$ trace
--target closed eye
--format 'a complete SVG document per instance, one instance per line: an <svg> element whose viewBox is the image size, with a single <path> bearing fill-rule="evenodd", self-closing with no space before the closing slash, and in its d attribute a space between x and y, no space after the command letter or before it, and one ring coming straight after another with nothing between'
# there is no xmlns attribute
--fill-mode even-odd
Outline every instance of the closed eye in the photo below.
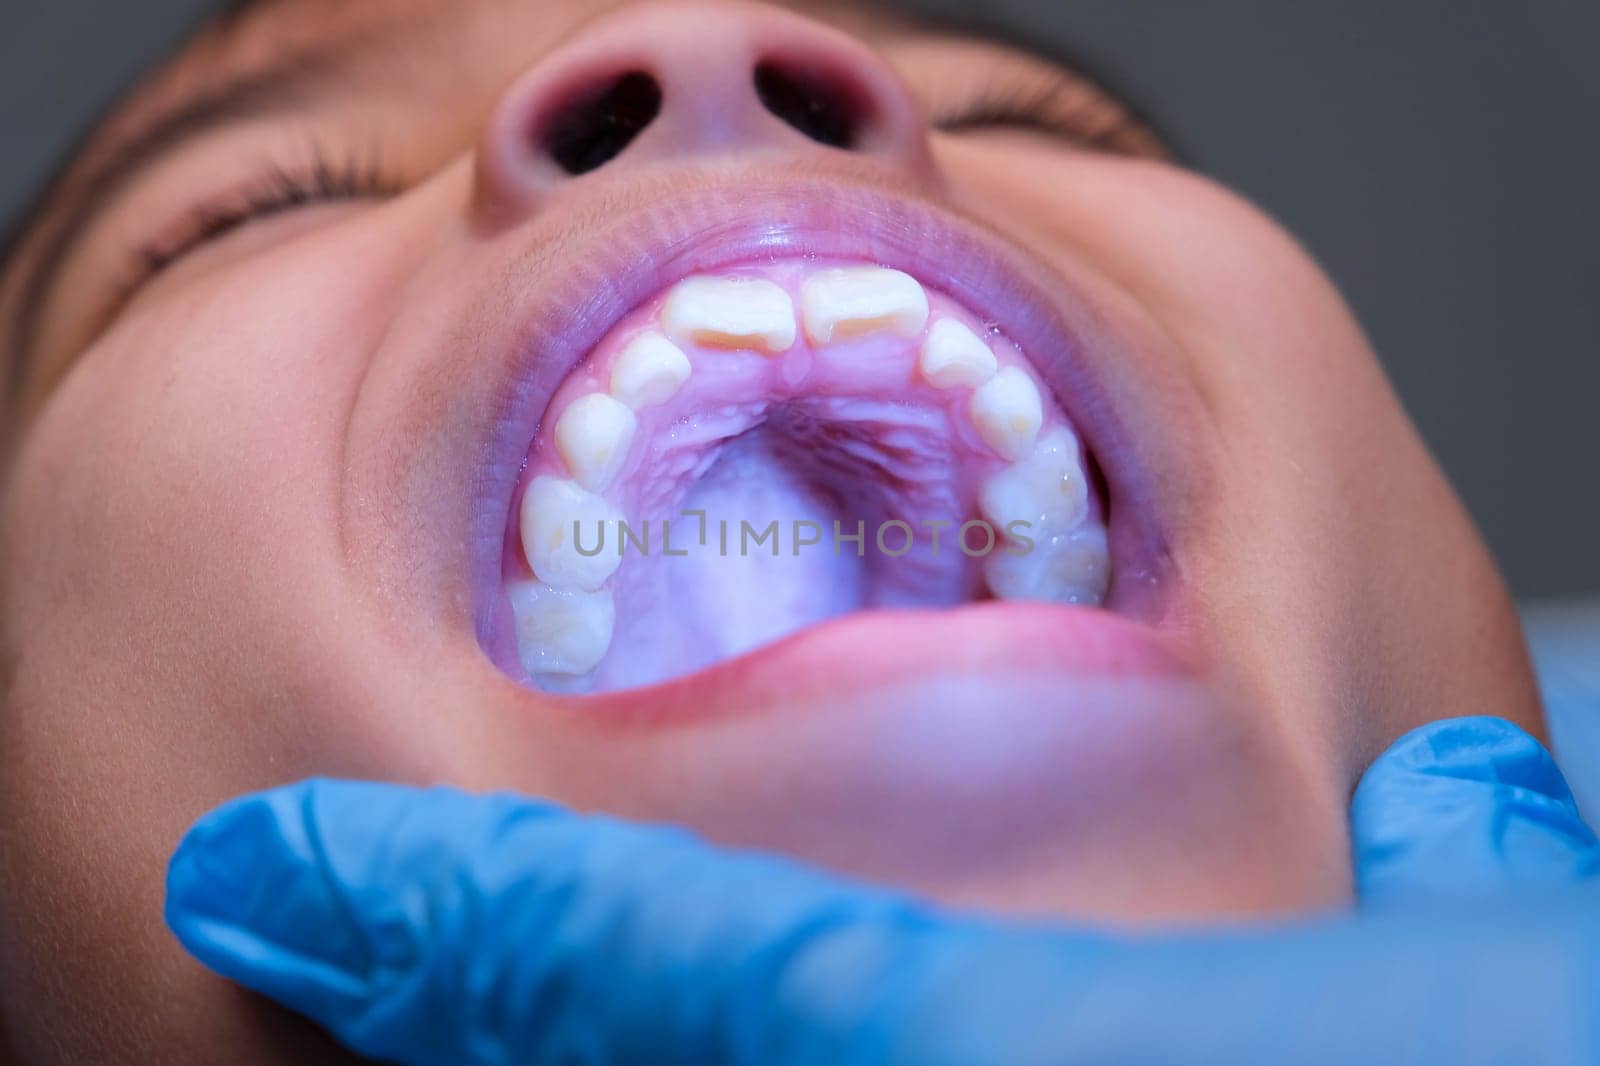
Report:
<svg viewBox="0 0 1600 1066"><path fill-rule="evenodd" d="M259 176L220 196L199 202L163 233L138 247L132 274L125 287L125 295L133 292L183 257L255 222L310 206L345 201L388 199L402 190L374 163L334 158L318 148L311 152L309 162L296 170L269 164Z"/></svg>
<svg viewBox="0 0 1600 1066"><path fill-rule="evenodd" d="M948 134L1000 129L1032 131L1059 138L1081 148L1138 156L1166 154L1150 129L1133 114L1083 81L1063 76L1043 81L1032 79L1020 83L992 82L956 101L936 106L930 120L933 127Z"/></svg>

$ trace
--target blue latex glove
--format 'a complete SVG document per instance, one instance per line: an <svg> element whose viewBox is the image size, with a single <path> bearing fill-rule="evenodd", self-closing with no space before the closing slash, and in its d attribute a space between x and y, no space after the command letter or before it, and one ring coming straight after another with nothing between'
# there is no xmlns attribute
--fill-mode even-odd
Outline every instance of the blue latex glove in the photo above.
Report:
<svg viewBox="0 0 1600 1066"><path fill-rule="evenodd" d="M686 833L576 815L522 798L317 780L244 799L205 817L182 844L169 872L168 921L184 944L213 969L312 1017L361 1054L410 1063L1166 1063L1600 1063L1600 909L1594 836L1580 821L1564 782L1540 745L1507 722L1479 717L1439 723L1405 737L1366 774L1351 813L1360 883L1371 904L1361 913L1281 926L1147 938L953 916L894 893L860 887L772 857L714 851Z"/></svg>

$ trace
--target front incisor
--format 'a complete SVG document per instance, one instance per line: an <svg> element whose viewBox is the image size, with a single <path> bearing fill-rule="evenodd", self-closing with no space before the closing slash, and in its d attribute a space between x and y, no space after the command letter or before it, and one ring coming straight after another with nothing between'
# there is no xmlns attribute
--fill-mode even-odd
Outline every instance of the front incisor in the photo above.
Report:
<svg viewBox="0 0 1600 1066"><path fill-rule="evenodd" d="M679 343L695 344L703 347L734 350L751 350L773 355L792 348L798 332L792 299L780 285L763 279L734 277L693 277L676 284L661 310L661 324L669 336Z"/></svg>
<svg viewBox="0 0 1600 1066"><path fill-rule="evenodd" d="M821 270L806 279L801 288L801 313L806 336L816 344L826 344L885 331L907 338L915 337L924 329L930 313L928 296L919 282L904 272L881 267L841 267Z"/></svg>

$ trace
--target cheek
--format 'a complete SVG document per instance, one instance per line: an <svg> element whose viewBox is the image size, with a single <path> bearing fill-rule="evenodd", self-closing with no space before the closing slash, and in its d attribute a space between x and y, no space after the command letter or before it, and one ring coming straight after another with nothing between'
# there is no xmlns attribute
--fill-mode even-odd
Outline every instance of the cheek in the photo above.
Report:
<svg viewBox="0 0 1600 1066"><path fill-rule="evenodd" d="M1088 263L1178 342L1212 405L1236 404L1263 378L1270 393L1285 398L1267 408L1282 409L1300 395L1337 384L1339 393L1382 388L1381 377L1363 336L1340 295L1301 246L1252 205L1202 176L1164 164L1043 147L1018 134L968 144L947 137L944 154L964 202L1008 232L1034 241L1045 255L1068 255Z"/></svg>
<svg viewBox="0 0 1600 1066"><path fill-rule="evenodd" d="M7 639L21 662L23 684L38 697L72 705L86 737L122 735L100 758L85 760L96 774L156 777L132 753L171 763L175 776L238 775L239 769L349 741L350 721L324 715L309 729L302 704L324 698L319 672L339 647L341 577L336 501L345 416L386 315L374 302L375 280L362 273L364 258L295 255L285 248L150 301L106 335L66 378L32 430L8 494ZM260 711L281 701L282 715Z"/></svg>
<svg viewBox="0 0 1600 1066"><path fill-rule="evenodd" d="M1330 593L1323 585L1363 564L1344 556L1360 539L1351 517L1366 518L1360 502L1381 500L1383 475L1399 467L1431 471L1355 319L1336 290L1302 248L1257 209L1208 180L1167 165L1041 148L1014 137L986 146L955 146L951 158L970 202L1010 232L1034 235L1044 254L1084 262L1142 318L1171 340L1183 365L1154 369L1195 394L1213 428L1218 467L1229 475L1189 534L1197 565L1212 570L1229 595L1251 589L1274 592L1279 611ZM1278 564L1264 567L1249 560L1265 550Z"/></svg>
<svg viewBox="0 0 1600 1066"><path fill-rule="evenodd" d="M1171 368L1170 380L1196 392L1212 426L1222 484L1181 535L1178 549L1222 658L1236 666L1296 733L1317 735L1346 756L1342 770L1352 775L1385 739L1422 720L1469 707L1537 725L1536 707L1509 603L1480 540L1399 405L1370 346L1338 292L1303 248L1259 210L1204 178L1161 164L1066 152L1018 134L942 143L942 159L965 206L1052 258L1083 264L1142 319L1171 338L1185 365Z"/></svg>
<svg viewBox="0 0 1600 1066"><path fill-rule="evenodd" d="M383 758L380 733L348 716L306 714L306 707L328 700L332 682L320 675L316 648L337 646L323 602L338 585L326 508L342 408L359 367L360 321L348 316L347 271L300 269L248 272L147 305L87 353L38 415L6 486L0 525L0 645L15 669L0 709L0 749L9 754L0 785L0 871L29 870L29 877L0 879L0 967L27 989L73 987L72 1005L23 1000L30 1025L50 1035L75 1033L84 1016L159 1044L196 1046L188 1010L146 1001L125 986L126 967L105 965L110 951L157 987L184 989L171 1003L207 1002L207 992L160 925L162 870L180 833L205 807L309 764L371 775ZM214 1004L209 1018L232 1017L232 1004Z"/></svg>

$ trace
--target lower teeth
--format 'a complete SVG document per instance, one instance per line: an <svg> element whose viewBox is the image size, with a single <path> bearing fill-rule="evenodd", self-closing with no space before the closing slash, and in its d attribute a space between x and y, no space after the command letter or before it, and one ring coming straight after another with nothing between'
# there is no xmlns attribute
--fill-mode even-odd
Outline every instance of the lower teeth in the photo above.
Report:
<svg viewBox="0 0 1600 1066"><path fill-rule="evenodd" d="M537 684L552 690L585 692L652 683L696 669L841 613L874 606L947 606L983 596L1093 605L1102 602L1110 580L1106 533L1078 439L1043 393L1020 351L978 326L961 306L895 271L791 262L682 283L624 320L557 392L551 446L536 446L519 514L524 560L508 560L507 587L523 667Z"/></svg>

